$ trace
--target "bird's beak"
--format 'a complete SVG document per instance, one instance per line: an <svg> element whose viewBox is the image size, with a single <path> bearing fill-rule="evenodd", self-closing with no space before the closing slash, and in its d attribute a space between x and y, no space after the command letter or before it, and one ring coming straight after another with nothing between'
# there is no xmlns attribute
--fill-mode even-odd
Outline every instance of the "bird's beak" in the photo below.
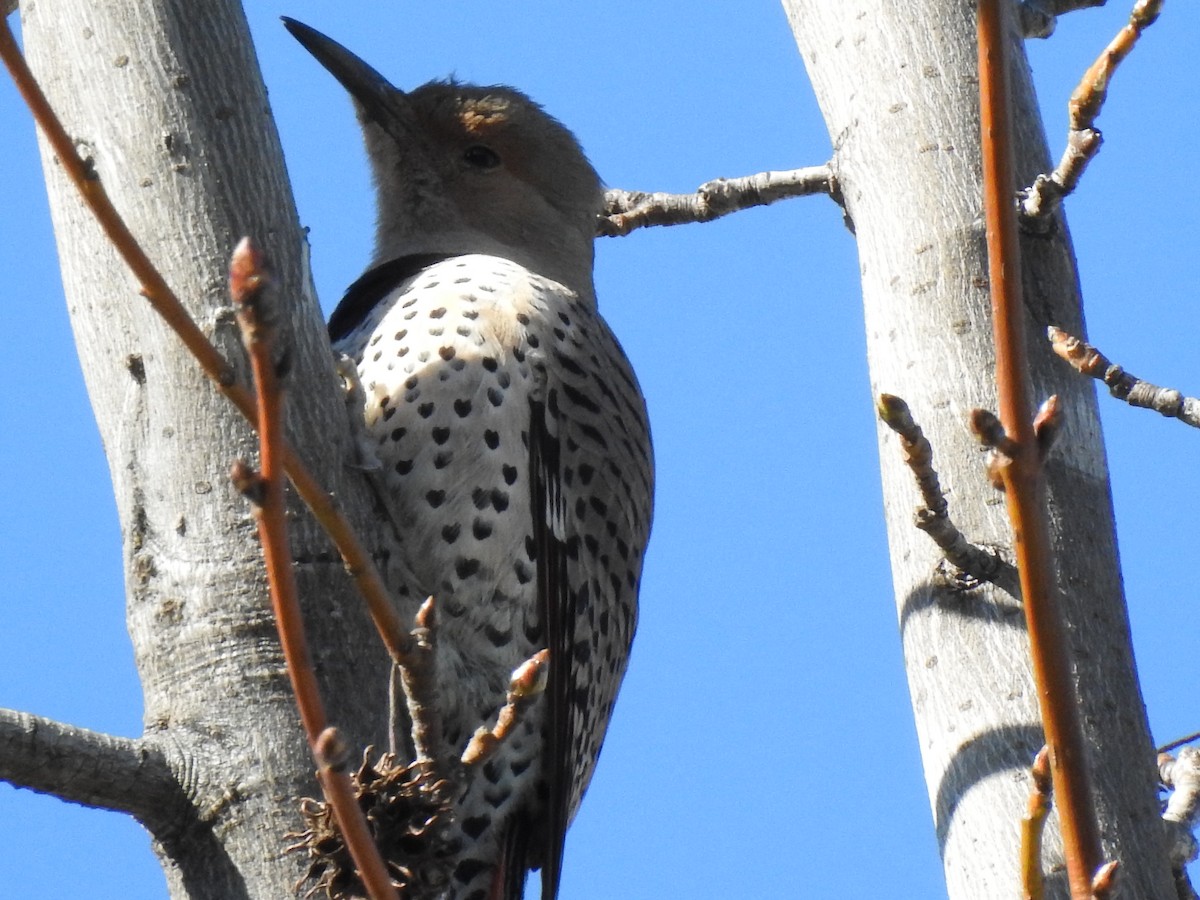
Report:
<svg viewBox="0 0 1200 900"><path fill-rule="evenodd" d="M412 112L405 93L394 86L376 70L337 42L312 28L293 19L283 17L282 21L291 34L345 87L357 103L362 120L374 122L401 144L409 135L405 124L411 122ZM404 133L393 133L402 129Z"/></svg>

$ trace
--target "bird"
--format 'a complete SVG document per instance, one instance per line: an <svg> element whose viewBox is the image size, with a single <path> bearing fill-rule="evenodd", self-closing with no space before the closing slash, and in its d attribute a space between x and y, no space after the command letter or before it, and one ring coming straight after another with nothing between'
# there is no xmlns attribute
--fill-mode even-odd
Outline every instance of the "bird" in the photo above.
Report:
<svg viewBox="0 0 1200 900"><path fill-rule="evenodd" d="M438 79L404 92L340 44L304 24L285 18L290 33L349 91L357 111L376 190L376 239L371 265L347 291L328 322L333 348L353 361L362 385L365 438L377 457L389 516L401 529L412 594L436 598L440 709L446 740L457 750L501 708L514 669L543 649L549 651L547 686L457 805L455 823L463 846L451 877L453 900L518 900L528 871L540 868L542 900L557 897L565 835L592 775L626 668L637 621L639 588L653 512L654 464L645 400L628 358L597 308L593 277L594 238L603 202L603 184L572 133L520 90Z"/></svg>

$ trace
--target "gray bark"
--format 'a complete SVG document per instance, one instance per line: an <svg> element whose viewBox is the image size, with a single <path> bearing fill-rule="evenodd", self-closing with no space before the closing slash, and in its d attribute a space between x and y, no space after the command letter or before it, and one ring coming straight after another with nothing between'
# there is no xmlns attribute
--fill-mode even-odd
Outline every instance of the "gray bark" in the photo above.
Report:
<svg viewBox="0 0 1200 900"><path fill-rule="evenodd" d="M930 438L955 519L972 540L1008 548L1012 542L1002 499L985 480L982 456L965 423L972 407L995 408L994 366L981 203L974 1L922 0L910 2L783 0L833 142L835 168L859 248L872 390L903 396ZM890 432L880 425L879 442L896 602L927 785L951 899L980 900L1018 897L1019 826L1029 791L1028 768L1042 740L1021 609L1015 599L993 588L955 594L933 575L940 553L913 524L916 489ZM1093 387L1048 352L1044 328L1052 323L1080 335L1084 326L1069 234L1060 216L1046 235L1024 234L1022 245L1034 395L1060 395L1066 425L1047 467L1048 486L1059 583L1069 622L1106 855L1121 862L1122 897L1174 897L1156 804L1154 756L1136 675L1119 570L1104 452ZM1014 90L1019 178L1026 182L1051 166L1024 55L1014 33ZM1068 896L1055 835L1046 861L1054 870L1047 896Z"/></svg>
<svg viewBox="0 0 1200 900"><path fill-rule="evenodd" d="M43 159L71 318L88 388L107 454L123 530L129 627L144 692L146 730L140 749L121 745L118 772L126 772L137 751L163 761L176 777L182 801L149 811L135 797L122 804L109 787L92 792L107 805L136 813L152 833L174 898L288 897L302 869L299 857L283 854L284 833L299 827L299 797L317 795L312 764L287 681L264 586L259 548L250 509L228 482L230 462L255 456L251 431L137 294L137 287L48 153ZM46 92L136 236L203 328L244 376L246 369L237 330L227 313L226 268L230 252L241 235L254 236L275 264L291 353L289 431L293 444L360 523L371 509L371 496L353 473L350 429L307 265L277 136L242 10L236 0L170 0L96 4L85 0L23 3L23 33L29 61ZM385 744L387 660L328 539L297 506L291 537L313 653L331 718L352 745Z"/></svg>

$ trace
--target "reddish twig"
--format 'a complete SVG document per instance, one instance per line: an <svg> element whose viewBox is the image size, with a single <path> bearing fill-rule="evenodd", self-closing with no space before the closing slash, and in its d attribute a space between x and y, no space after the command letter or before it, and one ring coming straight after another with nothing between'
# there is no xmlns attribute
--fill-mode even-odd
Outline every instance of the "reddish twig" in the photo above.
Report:
<svg viewBox="0 0 1200 900"><path fill-rule="evenodd" d="M217 388L253 424L257 418L254 398L245 388L235 383L233 369L203 333L129 231L94 172L87 167L30 72L5 21L0 21L0 55L16 86L62 166L109 239L139 283L142 295L178 336ZM375 625L392 658L403 666L411 649L411 640L371 557L332 498L285 442L281 447L282 465L304 502L330 536L366 602Z"/></svg>
<svg viewBox="0 0 1200 900"><path fill-rule="evenodd" d="M1052 782L1049 765L1048 749L1044 746L1036 756L1031 769L1033 788L1030 793L1026 814L1021 822L1021 875L1023 900L1041 900L1044 896L1044 881L1041 862L1043 837L1052 802Z"/></svg>
<svg viewBox="0 0 1200 900"><path fill-rule="evenodd" d="M1015 207L1011 112L1008 87L1007 38L1000 0L979 0L979 45L984 199L1000 419L1008 440L1007 458L999 466L1014 537L1014 550L1020 579L1035 680L1060 816L1072 900L1091 900L1094 879L1103 859L1083 729L1071 673L1071 651L1063 615L1057 599L1039 445L1033 424L1024 329L1020 257Z"/></svg>
<svg viewBox="0 0 1200 900"><path fill-rule="evenodd" d="M256 388L257 424L260 453L260 471L254 474L243 461L235 465L234 480L252 500L261 543L274 617L292 687L325 795L336 816L343 838L372 900L398 899L385 864L371 836L363 811L356 802L353 786L345 771L346 749L328 724L304 630L288 537L283 453L283 387L273 349L277 313L269 295L269 278L261 252L245 237L234 250L230 266L230 290L244 342L250 358Z"/></svg>
<svg viewBox="0 0 1200 900"><path fill-rule="evenodd" d="M1136 407L1152 409L1167 417L1175 418L1190 426L1200 428L1200 399L1185 396L1178 390L1161 387L1138 378L1112 362L1094 346L1056 327L1049 327L1048 334L1053 351L1080 373L1101 381L1106 385L1113 396Z"/></svg>
<svg viewBox="0 0 1200 900"><path fill-rule="evenodd" d="M1110 80L1117 67L1131 51L1145 29L1157 19L1162 9L1162 0L1138 0L1130 14L1129 20L1084 74L1068 101L1069 125L1067 145L1057 166L1051 173L1039 175L1031 186L1022 192L1021 207L1022 214L1031 218L1046 216L1056 208L1063 198L1074 191L1087 166L1099 151L1103 141L1101 133L1094 125L1106 99Z"/></svg>

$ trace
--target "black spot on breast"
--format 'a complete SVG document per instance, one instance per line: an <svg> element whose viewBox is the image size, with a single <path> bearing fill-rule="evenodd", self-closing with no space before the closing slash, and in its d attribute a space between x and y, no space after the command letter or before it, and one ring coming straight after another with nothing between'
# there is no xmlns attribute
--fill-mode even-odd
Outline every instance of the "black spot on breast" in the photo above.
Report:
<svg viewBox="0 0 1200 900"><path fill-rule="evenodd" d="M446 307L440 307L430 311L429 316L432 319L439 319L443 317L446 313Z"/></svg>
<svg viewBox="0 0 1200 900"><path fill-rule="evenodd" d="M511 632L498 629L489 624L484 627L484 634L492 645L498 648L503 647L510 643L512 638Z"/></svg>
<svg viewBox="0 0 1200 900"><path fill-rule="evenodd" d="M495 372L498 367L498 363L496 359L492 357L483 357L482 364L484 369L489 372Z"/></svg>
<svg viewBox="0 0 1200 900"><path fill-rule="evenodd" d="M569 316L565 312L559 311L557 316L563 325L569 327L571 323Z"/></svg>
<svg viewBox="0 0 1200 900"><path fill-rule="evenodd" d="M418 311L416 309L412 309L402 315L404 320L412 320L416 316Z"/></svg>
<svg viewBox="0 0 1200 900"><path fill-rule="evenodd" d="M455 330L457 334L463 337L470 337L473 332L471 328L465 325L457 326Z"/></svg>
<svg viewBox="0 0 1200 900"><path fill-rule="evenodd" d="M427 402L418 406L418 414L423 418L429 418L433 413L436 405L432 402Z"/></svg>
<svg viewBox="0 0 1200 900"><path fill-rule="evenodd" d="M503 401L503 393L498 389L494 387L489 387L487 390L487 397L490 403L495 407L499 407Z"/></svg>
<svg viewBox="0 0 1200 900"><path fill-rule="evenodd" d="M584 543L587 550L594 556L598 553L599 546L598 541L592 534L584 534Z"/></svg>
<svg viewBox="0 0 1200 900"><path fill-rule="evenodd" d="M429 505L433 508L438 508L444 502L446 494L445 490L431 490L425 493L425 497Z"/></svg>
<svg viewBox="0 0 1200 900"><path fill-rule="evenodd" d="M439 355L443 360L448 361L455 357L456 349L452 346L441 346L438 351Z"/></svg>
<svg viewBox="0 0 1200 900"><path fill-rule="evenodd" d="M479 314L478 310L471 309L467 309L462 312L462 317L469 320L475 320L478 318Z"/></svg>
<svg viewBox="0 0 1200 900"><path fill-rule="evenodd" d="M490 826L491 822L490 817L484 816L466 818L462 823L461 827L462 831L472 838L477 838Z"/></svg>
<svg viewBox="0 0 1200 900"><path fill-rule="evenodd" d="M472 526L472 533L475 539L480 540L485 540L493 533L493 525L489 522L479 518L474 518Z"/></svg>
<svg viewBox="0 0 1200 900"><path fill-rule="evenodd" d="M494 450L498 448L500 442L498 432L489 429L484 431L484 439L486 446L490 449Z"/></svg>
<svg viewBox="0 0 1200 900"><path fill-rule="evenodd" d="M421 393L419 388L414 388L405 392L404 398L405 402L412 403L419 399Z"/></svg>
<svg viewBox="0 0 1200 900"><path fill-rule="evenodd" d="M459 523L456 523L442 527L441 532L442 539L448 544L452 544L458 539L461 529Z"/></svg>
<svg viewBox="0 0 1200 900"><path fill-rule="evenodd" d="M393 417L396 412L396 408L394 407L384 409L383 418L385 422L389 420Z"/></svg>
<svg viewBox="0 0 1200 900"><path fill-rule="evenodd" d="M537 558L537 546L532 536L526 534L525 541L525 549L526 555L530 561L535 561Z"/></svg>
<svg viewBox="0 0 1200 900"><path fill-rule="evenodd" d="M509 506L509 497L508 493L502 490L494 488L490 493L490 503L497 512L503 512Z"/></svg>
<svg viewBox="0 0 1200 900"><path fill-rule="evenodd" d="M600 498L593 496L589 501L592 508L601 516L606 516L608 509L607 505Z"/></svg>
<svg viewBox="0 0 1200 900"><path fill-rule="evenodd" d="M590 465L586 463L581 463L578 468L578 472L582 484L586 486L590 484L595 474L595 469Z"/></svg>
<svg viewBox="0 0 1200 900"><path fill-rule="evenodd" d="M481 561L474 558L460 557L455 561L455 574L460 579L466 579L478 573L481 567Z"/></svg>
<svg viewBox="0 0 1200 900"><path fill-rule="evenodd" d="M397 357L404 357L409 351L409 346L403 346L398 349L396 353Z"/></svg>
<svg viewBox="0 0 1200 900"><path fill-rule="evenodd" d="M540 338L535 334L528 334L526 337L526 342L530 348L536 349L540 347Z"/></svg>
<svg viewBox="0 0 1200 900"><path fill-rule="evenodd" d="M390 437L393 442L398 442L406 435L407 431L405 427L397 427L392 430Z"/></svg>
<svg viewBox="0 0 1200 900"><path fill-rule="evenodd" d="M531 582L533 578L533 574L529 566L523 560L516 560L513 564L514 572L520 584L527 584Z"/></svg>
<svg viewBox="0 0 1200 900"><path fill-rule="evenodd" d="M440 326L429 328L428 332L431 336L435 337L439 337L443 335L444 331L444 327Z"/></svg>
<svg viewBox="0 0 1200 900"><path fill-rule="evenodd" d="M433 462L434 468L440 470L445 468L449 465L453 458L453 450L445 450L437 453L434 458Z"/></svg>
<svg viewBox="0 0 1200 900"><path fill-rule="evenodd" d="M521 325L526 326L529 324L530 320L529 316L525 312L520 312L515 315L517 320Z"/></svg>
<svg viewBox="0 0 1200 900"><path fill-rule="evenodd" d="M431 433L432 440L437 444L441 445L445 444L450 435L450 429L442 426L432 428Z"/></svg>
<svg viewBox="0 0 1200 900"><path fill-rule="evenodd" d="M582 520L586 519L587 505L584 499L581 497L576 500L575 509L575 515L578 519Z"/></svg>
<svg viewBox="0 0 1200 900"><path fill-rule="evenodd" d="M517 481L518 475L516 467L506 464L502 466L502 473L505 483L511 486Z"/></svg>
<svg viewBox="0 0 1200 900"><path fill-rule="evenodd" d="M470 399L461 398L454 401L453 406L455 413L461 418L465 418L470 414L472 407Z"/></svg>
<svg viewBox="0 0 1200 900"><path fill-rule="evenodd" d="M474 859L464 859L459 862L454 871L454 878L461 883L465 884L471 881L482 872L490 868L490 863ZM479 891L480 898L486 897L486 891ZM468 898L468 900L473 900L473 898Z"/></svg>
<svg viewBox="0 0 1200 900"><path fill-rule="evenodd" d="M413 469L413 460L399 460L393 467L395 472L400 475L406 475Z"/></svg>

